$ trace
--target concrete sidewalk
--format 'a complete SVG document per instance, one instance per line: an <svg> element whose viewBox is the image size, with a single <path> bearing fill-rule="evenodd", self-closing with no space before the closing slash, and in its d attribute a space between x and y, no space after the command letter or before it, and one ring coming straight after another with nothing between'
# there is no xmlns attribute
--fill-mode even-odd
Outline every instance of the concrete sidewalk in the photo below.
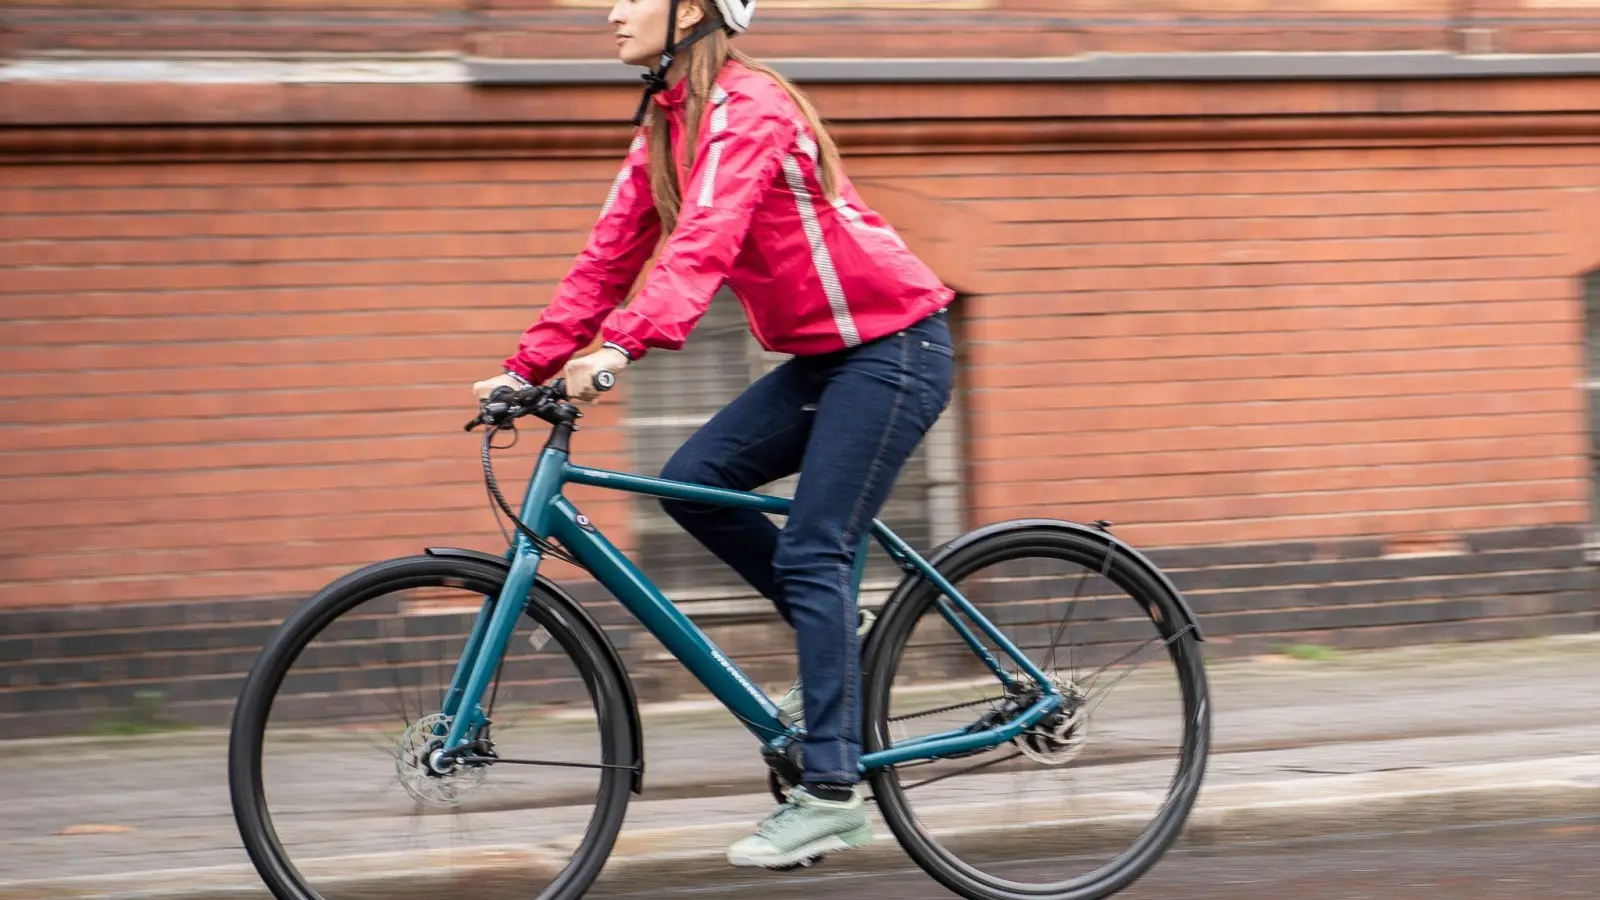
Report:
<svg viewBox="0 0 1600 900"><path fill-rule="evenodd" d="M1206 785L1183 839L1202 842L1506 817L1600 812L1600 636L1451 646L1345 654L1334 660L1257 659L1209 666L1216 729ZM0 898L265 896L243 856L227 800L224 733L189 733L136 738L4 742L8 765L0 777L9 812L0 822ZM754 740L719 708L681 704L646 710L647 793L635 799L604 879L649 879L650 883L726 877L720 854L772 806ZM964 825L950 838L977 847L998 839L1014 850L1040 840L1040 850L1069 839L1076 850L1125 839L1127 813L1159 803L1160 773L1137 761L1094 769L1107 783L1074 798L1068 815L1059 804L1032 803L994 775L976 775L928 786L917 808L948 811ZM357 805L330 803L324 822L311 816L301 839L314 838L326 859L317 864L351 879L349 896L366 896L360 882L384 897L426 896L438 890L417 874L433 865L425 854L396 852L397 825ZM494 871L523 872L551 865L589 810L544 806L495 811L475 821L450 857L454 865L470 854L488 885ZM297 773L296 797L341 798L349 793L347 770L332 764ZM837 866L909 865L882 824L875 847L840 859Z"/></svg>

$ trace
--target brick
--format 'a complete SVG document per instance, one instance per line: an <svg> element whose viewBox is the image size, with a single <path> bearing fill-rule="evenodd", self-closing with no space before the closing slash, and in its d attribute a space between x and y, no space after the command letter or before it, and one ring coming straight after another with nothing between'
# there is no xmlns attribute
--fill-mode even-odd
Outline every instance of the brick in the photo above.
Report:
<svg viewBox="0 0 1600 900"><path fill-rule="evenodd" d="M88 265L96 266L230 262L245 264L296 261L400 260L454 258L481 259L528 256L535 247L535 226L519 231L445 234L381 235L338 234L288 238L258 237L223 238L191 237L180 239L120 241L64 241L41 245L34 241L0 244L0 265L64 267Z"/></svg>
<svg viewBox="0 0 1600 900"><path fill-rule="evenodd" d="M1298 560L1268 565L1225 566L1202 558L1200 566L1168 570L1176 585L1186 594L1197 597L1214 595L1228 603L1242 591L1277 591L1291 588L1295 594L1261 598L1270 605L1314 605L1580 590L1592 582L1592 575L1576 564L1581 554L1574 548L1552 550L1512 551L1488 554L1451 554L1327 560ZM1283 602L1293 597L1308 597L1320 592L1336 594L1319 601ZM1242 603L1241 608L1253 607L1253 601Z"/></svg>
<svg viewBox="0 0 1600 900"><path fill-rule="evenodd" d="M230 160L195 160L180 166L147 169L63 164L44 169L21 169L8 174L6 185L36 188L122 187L127 188L186 187L230 188L241 186L329 186L365 184L401 186L415 184L420 173L430 182L446 184L492 184L515 182L558 185L590 180L604 187L615 173L615 161L573 160L563 164L515 158L414 159L399 167L391 161L354 158L324 158L278 161L266 166L242 165ZM626 139L617 146L620 153L627 145Z"/></svg>
<svg viewBox="0 0 1600 900"><path fill-rule="evenodd" d="M521 285L425 286L390 284L380 285L323 286L311 292L284 288L252 288L216 291L178 291L86 294L76 298L73 306L67 309L53 295L19 295L7 300L17 319L58 320L91 317L149 318L157 320L178 315L273 315L325 312L331 308L353 311L418 309L436 312L462 303L470 293L471 307L478 310L507 308L519 310L529 324L548 299L548 290ZM148 323L132 322L137 327Z"/></svg>
<svg viewBox="0 0 1600 900"><path fill-rule="evenodd" d="M599 178L559 183L380 183L217 186L43 188L32 190L0 189L0 213L43 214L186 213L260 210L264 212L382 210L396 216L417 208L467 209L546 208L553 206L579 206L596 213L616 166L614 162L602 176L597 168L590 168Z"/></svg>
<svg viewBox="0 0 1600 900"><path fill-rule="evenodd" d="M1252 239L1242 235L1233 239L1191 240L1163 229L1158 240L1109 244L1096 243L1061 245L997 247L985 255L986 266L1005 271L1015 270L1131 266L1166 266L1308 262L1368 263L1407 260L1422 263L1441 259L1478 258L1500 255L1506 248L1506 235L1460 235L1390 238L1358 237L1333 237L1317 240Z"/></svg>
<svg viewBox="0 0 1600 900"><path fill-rule="evenodd" d="M353 537L342 540L320 540L290 549L270 545L236 544L185 549L158 549L125 556L102 553L61 553L46 555L49 551L10 562L11 580L18 583L75 579L143 577L186 571L238 571L282 568L288 566L343 566L353 569L363 564L403 553L392 538L364 539ZM439 504L440 511L452 509L451 504ZM419 552L421 548L413 541L410 551ZM470 492L461 490L454 492L458 497Z"/></svg>
<svg viewBox="0 0 1600 900"><path fill-rule="evenodd" d="M1202 202L1211 210L1219 197L1273 198L1274 206L1252 209L1249 216L1228 215L1245 223L1305 214L1307 201L1357 189L1364 193L1363 202L1390 204L1419 199L1428 202L1467 200L1445 196L1417 197L1451 190L1496 191L1515 183L1541 187L1585 183L1593 174L1593 160L1570 155L1545 165L1437 166L1390 169L1348 164L1332 168L1297 164L1262 170L1245 163L1239 169L1150 172L1137 167L1112 172L987 176L948 182L942 193L957 199L1044 202L1041 198L1136 198L1142 202L1130 206L1111 219L1145 218L1126 214L1162 202ZM1407 229L1423 229L1421 234L1497 233L1496 229L1481 230L1483 220L1519 222L1525 231L1538 222L1529 210L1500 206L1452 223L1411 222ZM1370 217L1358 216L1355 222L1326 221L1335 234ZM1286 159L1299 160L1306 158L1296 153ZM1324 236L1313 231L1305 237Z"/></svg>
<svg viewBox="0 0 1600 900"><path fill-rule="evenodd" d="M443 208L421 207L403 210L324 210L313 212L230 210L203 212L168 211L89 215L72 212L58 214L10 215L0 220L0 240L31 241L67 241L86 246L65 249L121 249L122 255L136 258L140 250L156 250L156 243L177 240L193 242L191 251L202 249L210 238L250 239L282 236L393 235L433 235L486 234L520 236L532 240L574 240L574 233L585 233L596 221L596 208L590 204L504 208ZM597 182L601 198L608 182Z"/></svg>
<svg viewBox="0 0 1600 900"><path fill-rule="evenodd" d="M441 310L409 310L402 312L358 312L331 314L302 313L291 320L273 322L272 333L275 339L309 338L322 339L350 336L374 338L392 335L485 334L496 336L502 346L511 347L533 318L526 310L512 309L481 311L473 309L449 309ZM259 315L220 315L135 321L113 318L94 321L53 321L12 323L12 338L19 345L47 346L56 344L113 343L126 342L133 324L142 339L157 342L203 342L240 340L260 336L265 324Z"/></svg>
<svg viewBox="0 0 1600 900"><path fill-rule="evenodd" d="M1465 469L1454 483L1428 485L1426 478L1404 479L1401 487L1370 483L1354 486L1329 472L1243 473L1224 475L1187 475L1109 483L1101 480L999 483L986 485L985 496L998 505L1049 502L1106 504L1114 521L1121 509L1124 517L1160 511L1162 515L1214 518L1363 512L1509 502L1576 499L1584 494L1583 485L1571 477L1572 464L1557 464L1509 481L1475 480ZM1363 470L1357 470L1347 482L1370 478ZM1515 471L1514 463L1499 468Z"/></svg>
<svg viewBox="0 0 1600 900"><path fill-rule="evenodd" d="M467 451L445 457L390 461L343 461L329 466L267 466L243 472L230 468L200 471L144 472L134 479L107 474L3 480L5 501L23 506L49 500L69 504L78 499L103 508L106 500L131 499L135 509L154 498L170 498L177 503L198 504L199 498L214 497L223 504L241 503L240 495L293 491L313 491L347 487L354 490L380 488L402 491L415 486L477 483L481 481L481 462ZM524 484L532 460L507 459L503 453L496 463L496 472L504 490L511 484ZM628 468L627 459L615 455L588 451L598 443L594 434L574 448L584 461L608 468ZM138 520L137 513L103 513L102 521Z"/></svg>
<svg viewBox="0 0 1600 900"><path fill-rule="evenodd" d="M1383 173L1421 169L1452 168L1498 169L1503 168L1593 167L1593 152L1585 146L1554 144L1520 146L1510 153L1476 144L1397 144L1360 147L1360 157L1353 157L1349 147L1302 145L1290 149L1272 145L1139 147L1136 163L1122 152L1086 152L1074 154L1069 167L1052 154L954 154L921 160L909 173L902 159L894 157L864 157L851 162L851 171L863 175L900 178L917 189L945 196L991 197L998 193L987 185L995 178L1084 177L1093 175L1255 173L1346 171L1353 167ZM1286 83L1283 88L1303 97L1307 84ZM982 183L970 188L962 187L963 181L981 179ZM1204 178L1190 183L1205 185Z"/></svg>
<svg viewBox="0 0 1600 900"><path fill-rule="evenodd" d="M1291 403L1387 396L1392 392L1407 396L1440 395L1455 390L1495 390L1497 373L1474 370L1472 362L1499 359L1495 351L1465 352L1437 354L1457 364L1420 374L1389 374L1379 371L1371 374L1283 377L1274 379L1271 367L1264 367L1260 380L1143 382L1136 389L1128 384L1104 383L1073 385L1071 389L1032 387L985 391L977 418L1012 418L1012 422L998 424L999 433L1039 433L1014 420L1017 412L1062 416L1061 425L1076 421L1080 429L1098 413L1107 412L1123 417L1140 416L1136 427L1163 428L1163 416L1183 416L1178 407L1187 404ZM1549 379L1528 378L1525 383L1534 388L1549 388L1561 370L1551 370ZM1581 417L1568 413L1557 430L1574 430L1582 427ZM1505 352L1529 357L1528 362L1537 362L1537 348ZM1570 401L1557 407L1570 410ZM1527 414L1520 410L1506 415Z"/></svg>
<svg viewBox="0 0 1600 900"><path fill-rule="evenodd" d="M1551 595L1534 600L1505 597L1468 600L1386 604L1335 609L1323 608L1277 612L1224 614L1214 617L1219 630L1232 634L1242 634L1372 626L1393 626L1464 620L1579 613L1592 609L1592 600L1586 592Z"/></svg>
<svg viewBox="0 0 1600 900"><path fill-rule="evenodd" d="M1071 339L1073 360L1140 360L1153 361L1199 357L1223 363L1239 360L1262 368L1256 375L1271 377L1295 373L1325 375L1385 370L1393 366L1383 352L1404 351L1419 354L1434 354L1434 358L1420 361L1416 368L1449 368L1453 357L1462 357L1461 351L1488 347L1503 351L1508 345L1532 355L1541 347L1569 349L1580 329L1566 321L1472 325L1441 324L1433 327L1287 331L1277 332L1172 333L1149 336L1138 333L1107 336L1073 335L1069 318L1038 325L1034 335L1019 334L1003 341L1006 362L1013 365L1060 360L1059 342ZM1271 371L1267 366L1288 366L1288 372ZM1575 354L1564 354L1576 364ZM1162 379L1154 372L1150 380Z"/></svg>
<svg viewBox="0 0 1600 900"><path fill-rule="evenodd" d="M1179 312L1199 315L1204 313L1320 309L1337 316L1357 316L1372 307L1448 305L1470 311L1481 304L1529 300L1553 301L1572 311L1560 317L1569 321L1578 309L1572 302L1573 286L1569 278L1537 277L1519 280L1478 279L1392 284L1273 285L1260 288L1210 287L1154 291L1080 291L1066 284L1056 293L1018 293L976 296L967 301L976 317L990 318L1105 315L1113 312L1125 315ZM1382 321L1374 316L1368 322Z"/></svg>
<svg viewBox="0 0 1600 900"><path fill-rule="evenodd" d="M1520 455L1508 453L1442 463L1435 444L1419 442L1410 444L1339 446L1316 448L1291 448L1231 453L1108 454L1094 457L1046 459L1021 464L1003 459L976 465L977 474L985 483L1026 480L1053 481L1057 479L1114 480L1129 478L1157 479L1202 474L1259 474L1263 480L1281 479L1298 472L1312 478L1314 473L1328 471L1330 484L1367 474L1373 485L1427 479L1430 473L1457 472L1466 480L1477 480L1492 471L1512 469L1524 462ZM1580 473L1585 463L1580 455L1549 461L1547 471L1568 474ZM1532 436L1523 443L1543 445L1543 439Z"/></svg>
<svg viewBox="0 0 1600 900"><path fill-rule="evenodd" d="M1252 656L1279 651L1290 644L1319 643L1339 649L1367 649L1412 644L1522 639L1540 636L1589 633L1595 628L1593 613L1574 614L1397 625L1350 629L1331 629L1221 638L1221 642L1208 642L1204 647L1207 657Z"/></svg>
<svg viewBox="0 0 1600 900"><path fill-rule="evenodd" d="M219 445L182 446L154 448L135 456L113 449L82 450L42 456L0 457L0 471L7 477L26 475L57 475L76 472L115 472L132 473L199 468L333 464L347 458L346 454L363 452L375 459L398 460L419 460L474 452L465 438L451 439L439 436L448 433L441 423L429 436L401 437L375 445L366 441L280 441L269 443L248 443L235 446ZM366 449L357 452L358 444Z"/></svg>
<svg viewBox="0 0 1600 900"><path fill-rule="evenodd" d="M0 371L16 372L106 370L239 365L246 362L276 364L327 362L327 346L320 342L303 340L280 340L268 335L261 338L227 342L121 342L109 345L22 347L0 359ZM339 343L339 361L383 361L421 358L488 359L491 365L499 362L514 349L518 332L494 337L445 335L372 337L348 337ZM467 294L467 290L441 288L441 292Z"/></svg>
<svg viewBox="0 0 1600 900"><path fill-rule="evenodd" d="M1522 502L1441 508L1298 516L1240 517L1216 517L1182 521L1166 510L1150 516L1147 510L1125 505L1118 507L1119 516L1109 516L1108 506L1064 503L995 507L985 504L980 496L968 519L982 523L1017 517L1043 517L1085 522L1108 517L1119 522L1118 533L1136 546L1199 545L1222 538L1243 542L1258 542L1288 532L1309 538L1346 538L1375 533L1394 534L1452 532L1529 527L1554 523L1582 524L1588 520L1589 508L1586 501Z"/></svg>
<svg viewBox="0 0 1600 900"><path fill-rule="evenodd" d="M15 271L0 288L0 293L67 293L104 291L179 290L253 287L286 287L303 288L359 284L382 284L391 280L440 285L542 281L554 281L566 275L572 261L564 254L546 259L517 258L482 260L398 260L390 262L338 263L289 262L244 266L233 265L137 266L86 269L25 267Z"/></svg>
<svg viewBox="0 0 1600 900"><path fill-rule="evenodd" d="M1354 493L1365 490L1382 491L1404 486L1473 485L1545 480L1558 481L1583 475L1585 463L1580 457L1535 461L1510 460L1400 466L1327 467L1281 470L1261 469L1222 473L1205 471L1168 474L1149 473L1130 483L1097 477L1092 471L1065 473L1056 471L1048 489L1040 489L1055 467L1042 467L1033 471L1013 469L998 477L989 471L982 473L994 499L1059 488L1057 495L1088 503L1100 498L1112 503L1183 495L1183 497L1286 494L1325 490Z"/></svg>
<svg viewBox="0 0 1600 900"><path fill-rule="evenodd" d="M1242 197L1202 194L1173 196L1163 193L1146 196L1082 197L1043 197L1032 195L1025 199L993 200L983 208L998 223L1042 223L1095 221L1118 222L1147 221L1162 223L1155 233L1177 240L1183 235L1207 237L1207 227L1224 228L1241 217L1241 202L1263 203L1258 214L1272 218L1281 217L1415 215L1434 213L1464 214L1498 212L1520 202L1517 198L1500 196L1496 190L1469 190L1465 188L1454 190L1334 193L1298 193L1272 197L1270 206L1263 205L1269 197L1253 192Z"/></svg>
<svg viewBox="0 0 1600 900"><path fill-rule="evenodd" d="M1414 304L1379 304L1325 308L1260 304L1246 309L1195 311L1164 310L1130 311L1116 318L1041 312L992 315L971 319L965 333L970 342L1194 334L1245 335L1311 332L1317 336L1316 348L1320 353L1333 349L1322 342L1326 339L1353 339L1342 331L1380 331L1406 335L1417 329L1427 335L1451 336L1451 326L1499 324L1551 327L1576 323L1581 312L1569 299L1537 299L1525 300ZM1448 341L1412 338L1416 344L1448 347Z"/></svg>
<svg viewBox="0 0 1600 900"><path fill-rule="evenodd" d="M1558 257L1500 255L1475 259L1446 259L1422 261L1375 261L1349 265L1321 262L1255 263L1087 268L1060 267L1036 270L992 269L984 274L986 293L1036 292L1069 283L1075 291L1159 290L1218 287L1263 288L1290 285L1323 284L1404 285L1419 282L1468 280L1482 277L1487 270L1502 278L1536 277L1545 274Z"/></svg>

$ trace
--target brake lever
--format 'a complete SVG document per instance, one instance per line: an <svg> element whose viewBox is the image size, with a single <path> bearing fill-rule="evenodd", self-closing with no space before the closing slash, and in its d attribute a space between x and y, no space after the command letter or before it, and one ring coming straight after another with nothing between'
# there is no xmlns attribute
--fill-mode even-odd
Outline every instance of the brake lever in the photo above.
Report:
<svg viewBox="0 0 1600 900"><path fill-rule="evenodd" d="M471 420L464 426L464 430L469 432L473 430L479 425L495 425L511 411L513 407L507 400L516 393L508 387L501 386L494 389L488 397L480 401L480 411L477 417Z"/></svg>

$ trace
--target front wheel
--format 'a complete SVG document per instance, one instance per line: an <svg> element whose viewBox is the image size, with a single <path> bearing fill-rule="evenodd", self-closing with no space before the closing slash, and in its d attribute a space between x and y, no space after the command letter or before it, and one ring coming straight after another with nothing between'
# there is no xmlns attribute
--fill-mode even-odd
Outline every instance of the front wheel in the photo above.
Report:
<svg viewBox="0 0 1600 900"><path fill-rule="evenodd" d="M634 765L625 673L617 670L595 630L537 584L481 704L490 723L480 730L474 759L442 771L427 762L451 723L440 711L478 612L503 589L504 569L478 560L425 556L394 560L361 569L329 585L289 618L268 641L242 691L230 736L229 775L234 814L247 852L266 885L279 900L356 900L369 897L456 896L573 900L583 894L603 867L623 822Z"/></svg>
<svg viewBox="0 0 1600 900"><path fill-rule="evenodd" d="M1062 707L1011 742L951 759L908 762L872 773L873 792L885 820L905 850L928 874L970 900L1099 900L1127 887L1152 867L1176 837L1195 801L1203 776L1210 737L1210 715L1200 649L1179 598L1144 566L1103 535L1041 525L983 537L937 561L937 569L1050 679L1067 700ZM874 634L864 693L864 739L868 752L926 735L1007 722L1038 687L986 637L981 640L1020 685L1008 690L938 610L943 595L926 579L917 578L886 608ZM975 636L982 633L956 612Z"/></svg>

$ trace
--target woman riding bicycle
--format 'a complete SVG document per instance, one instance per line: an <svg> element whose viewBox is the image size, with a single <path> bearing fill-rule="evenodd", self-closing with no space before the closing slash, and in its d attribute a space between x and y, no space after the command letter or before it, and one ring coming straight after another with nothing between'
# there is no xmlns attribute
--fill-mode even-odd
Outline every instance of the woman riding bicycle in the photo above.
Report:
<svg viewBox="0 0 1600 900"><path fill-rule="evenodd" d="M843 172L834 143L806 98L783 77L729 47L729 36L750 27L756 0L619 0L610 14L622 63L655 66L635 121L641 125L583 252L500 375L473 386L480 400L499 386L525 386L562 373L575 399L593 401L599 373L618 373L653 349L677 350L724 283L739 298L759 343L793 358L756 382L701 428L666 464L663 478L749 491L799 472L792 510L781 530L759 512L663 502L673 519L771 601L796 632L801 677L782 706L796 718L805 710L804 780L757 831L728 849L732 865L779 867L871 842L872 830L857 793L860 748L858 617L851 574L861 537L881 508L902 466L950 400L954 355L943 311L954 296L860 197ZM658 242L658 259L631 304L618 308ZM604 347L574 359L600 332Z"/></svg>

